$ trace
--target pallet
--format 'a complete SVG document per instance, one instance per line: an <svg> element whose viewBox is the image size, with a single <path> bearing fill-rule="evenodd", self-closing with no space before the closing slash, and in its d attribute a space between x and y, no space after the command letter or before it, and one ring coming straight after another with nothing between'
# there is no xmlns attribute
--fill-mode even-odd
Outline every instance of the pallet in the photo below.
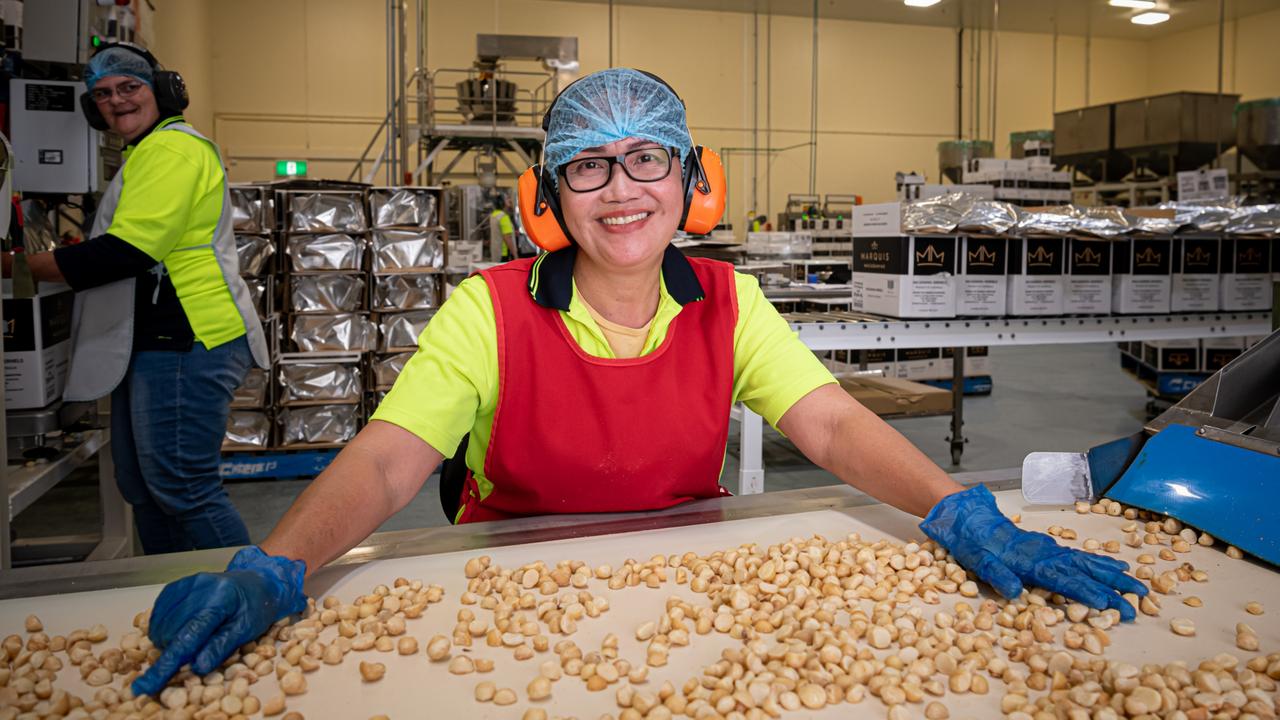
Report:
<svg viewBox="0 0 1280 720"><path fill-rule="evenodd" d="M294 450L263 450L248 452L242 451L223 453L219 467L220 476L224 480L312 479L327 467L340 450L336 447L324 448L302 448Z"/></svg>

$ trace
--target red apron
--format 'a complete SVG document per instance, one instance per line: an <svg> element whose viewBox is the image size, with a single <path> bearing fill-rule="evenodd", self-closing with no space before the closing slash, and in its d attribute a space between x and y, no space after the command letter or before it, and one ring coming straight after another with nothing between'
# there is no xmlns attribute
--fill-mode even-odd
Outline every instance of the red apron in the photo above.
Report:
<svg viewBox="0 0 1280 720"><path fill-rule="evenodd" d="M483 271L495 309L499 371L498 401L484 467L494 489L483 501L470 471L462 492L460 523L557 513L617 512L662 509L690 500L728 494L718 485L729 429L733 374L733 341L738 309L732 265L693 257L688 259L707 299L686 304L671 324L663 343L649 355L632 359L606 359L590 356L575 343L558 310L537 305L527 287L533 259L520 260Z"/></svg>

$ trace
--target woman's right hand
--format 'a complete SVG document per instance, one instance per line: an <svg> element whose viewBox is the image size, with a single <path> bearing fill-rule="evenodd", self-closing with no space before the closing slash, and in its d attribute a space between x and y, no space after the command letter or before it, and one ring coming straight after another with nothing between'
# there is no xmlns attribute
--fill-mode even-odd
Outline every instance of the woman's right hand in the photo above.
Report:
<svg viewBox="0 0 1280 720"><path fill-rule="evenodd" d="M203 675L213 671L239 647L258 638L276 621L307 608L303 586L306 567L304 562L267 554L254 545L240 550L222 573L201 573L183 578L167 585L156 600L149 622L149 638L163 652L151 667L133 682L134 694L156 696L182 667L189 664L196 675Z"/></svg>

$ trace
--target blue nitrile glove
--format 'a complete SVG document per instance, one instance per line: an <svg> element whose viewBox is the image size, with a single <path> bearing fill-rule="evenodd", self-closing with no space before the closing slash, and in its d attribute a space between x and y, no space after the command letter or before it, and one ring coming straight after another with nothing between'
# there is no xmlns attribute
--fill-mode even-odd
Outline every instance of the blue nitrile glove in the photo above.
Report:
<svg viewBox="0 0 1280 720"><path fill-rule="evenodd" d="M962 566L989 584L1004 598L1017 599L1026 585L1034 585L1062 595L1099 610L1116 608L1125 622L1135 619L1135 609L1120 594L1126 592L1147 595L1147 586L1126 574L1128 564L1115 559L1060 546L1046 534L1020 530L998 510L994 498L985 486L980 485L946 497L933 508L920 526L926 535L948 550Z"/></svg>
<svg viewBox="0 0 1280 720"><path fill-rule="evenodd" d="M156 696L183 666L189 664L194 674L203 675L214 670L240 646L259 637L277 620L304 610L306 606L303 584L306 566L304 562L267 554L254 545L238 551L223 573L200 573L177 580L164 588L155 602L149 622L149 638L163 652L154 664L133 682L134 694Z"/></svg>

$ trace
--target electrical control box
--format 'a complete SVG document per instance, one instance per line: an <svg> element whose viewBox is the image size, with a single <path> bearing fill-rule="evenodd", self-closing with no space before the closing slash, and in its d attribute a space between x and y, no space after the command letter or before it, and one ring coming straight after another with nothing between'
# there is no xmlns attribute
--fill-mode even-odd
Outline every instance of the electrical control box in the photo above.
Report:
<svg viewBox="0 0 1280 720"><path fill-rule="evenodd" d="M118 152L112 151L101 133L90 128L78 105L78 95L84 91L83 83L73 81L59 81L12 79L10 83L12 143L15 151L12 189L23 192L48 193L86 193L101 191L119 165Z"/></svg>

